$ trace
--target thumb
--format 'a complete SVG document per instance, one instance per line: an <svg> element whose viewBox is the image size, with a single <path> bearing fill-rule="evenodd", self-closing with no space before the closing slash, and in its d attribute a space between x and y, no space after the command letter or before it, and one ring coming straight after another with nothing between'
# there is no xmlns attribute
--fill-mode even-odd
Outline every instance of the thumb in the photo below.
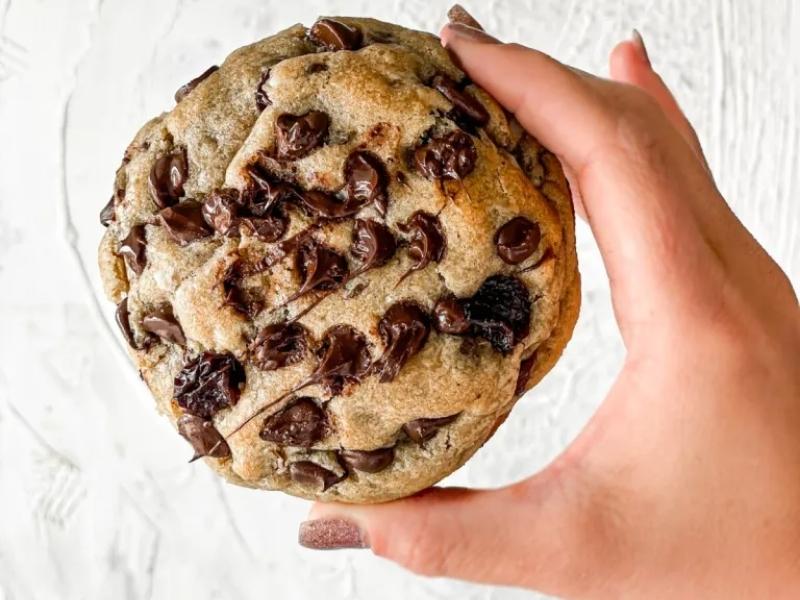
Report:
<svg viewBox="0 0 800 600"><path fill-rule="evenodd" d="M445 576L485 583L525 586L547 592L563 594L581 580L578 565L586 567L581 556L591 545L587 543L589 530L578 525L586 522L585 513L580 517L563 495L564 487L550 484L548 471L532 479L498 490L472 490L457 488L433 488L411 497L384 504L372 505L314 504L308 520L300 525L299 544L314 549L355 548L371 548L376 555L386 558L416 573L429 576Z"/></svg>

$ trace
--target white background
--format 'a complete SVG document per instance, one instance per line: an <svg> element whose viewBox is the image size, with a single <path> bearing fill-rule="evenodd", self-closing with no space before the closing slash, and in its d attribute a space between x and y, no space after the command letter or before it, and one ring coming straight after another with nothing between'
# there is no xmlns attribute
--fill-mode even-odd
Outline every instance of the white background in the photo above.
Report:
<svg viewBox="0 0 800 600"><path fill-rule="evenodd" d="M448 598L475 600L528 598L527 592L416 577L363 551L312 553L295 545L296 527L308 504L279 494L247 491L219 483L202 464L186 465L190 450L157 414L107 322L112 307L99 297L94 252L101 233L96 214L110 195L114 171L129 140L146 118L172 106L172 91L235 48L299 21L310 24L318 14L370 15L437 32L448 3L430 0L367 1L237 0L0 0L0 513L0 599L268 599L392 600ZM468 5L492 33L536 46L584 69L605 74L607 52L635 26L642 30L654 63L672 85L698 128L721 188L747 226L800 285L800 5L792 0L559 0L474 2ZM565 357L542 385L522 400L500 432L450 482L464 485L487 486L513 481L543 466L576 435L602 398L623 358L601 262L587 229L580 226L579 251L585 286L581 319Z"/></svg>

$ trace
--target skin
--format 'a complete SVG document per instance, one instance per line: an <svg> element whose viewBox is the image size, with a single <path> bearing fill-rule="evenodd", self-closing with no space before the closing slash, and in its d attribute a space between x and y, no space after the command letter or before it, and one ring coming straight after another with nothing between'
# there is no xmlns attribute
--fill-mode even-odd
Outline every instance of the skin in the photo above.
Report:
<svg viewBox="0 0 800 600"><path fill-rule="evenodd" d="M610 279L615 313L626 348L626 361L604 403L574 443L544 471L513 485L493 490L433 489L408 499L375 506L314 505L310 520L344 519L358 528L373 552L421 574L524 587L569 598L790 598L800 589L800 313L797 298L787 277L736 218L715 186L695 133L661 78L653 71L640 37L619 44L610 56L611 81L568 68L537 50L501 43L476 29L450 24L442 32L442 40L472 78L517 116L522 125L560 158L570 178L578 213L590 223Z"/></svg>

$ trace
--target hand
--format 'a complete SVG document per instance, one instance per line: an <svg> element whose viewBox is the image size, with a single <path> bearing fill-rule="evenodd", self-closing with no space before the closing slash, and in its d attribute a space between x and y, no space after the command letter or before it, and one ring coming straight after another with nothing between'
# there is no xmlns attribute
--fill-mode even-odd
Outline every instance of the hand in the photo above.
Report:
<svg viewBox="0 0 800 600"><path fill-rule="evenodd" d="M600 409L574 443L550 467L526 480L497 490L433 489L411 498L376 506L314 505L309 521L301 525L301 542L316 547L368 545L374 552L419 573L531 588L567 597L721 598L742 597L795 597L800 589L800 309L788 279L731 212L714 184L695 133L659 76L652 70L640 37L617 45L611 56L611 82L572 69L535 50L500 43L477 29L452 23L443 29L442 40L474 80L517 116L522 125L560 158L570 178L578 212L587 219L600 248L611 284L615 313L627 350L624 366Z"/></svg>

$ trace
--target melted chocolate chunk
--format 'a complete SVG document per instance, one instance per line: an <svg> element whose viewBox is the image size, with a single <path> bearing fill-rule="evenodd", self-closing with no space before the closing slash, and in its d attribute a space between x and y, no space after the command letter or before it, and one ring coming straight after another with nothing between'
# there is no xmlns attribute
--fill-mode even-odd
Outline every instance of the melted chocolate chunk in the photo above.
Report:
<svg viewBox="0 0 800 600"><path fill-rule="evenodd" d="M271 101L264 87L270 76L270 71L268 68L262 75L257 86L255 96L256 105L259 112L263 111L267 107L271 105Z"/></svg>
<svg viewBox="0 0 800 600"><path fill-rule="evenodd" d="M401 231L410 235L409 248L409 254L414 262L408 273L425 268L431 262L441 262L446 248L446 241L438 217L422 211L417 211L404 223L397 225Z"/></svg>
<svg viewBox="0 0 800 600"><path fill-rule="evenodd" d="M368 373L371 359L365 338L355 329L346 325L336 325L328 330L324 336L318 354L320 358L319 364L309 380L323 384L331 394L337 394L341 392L345 383L358 381Z"/></svg>
<svg viewBox="0 0 800 600"><path fill-rule="evenodd" d="M396 240L387 226L377 221L370 219L356 219L352 234L352 239L349 252L360 264L357 272L363 272L369 269L385 265L392 257L396 250Z"/></svg>
<svg viewBox="0 0 800 600"><path fill-rule="evenodd" d="M118 252L124 259L131 270L138 275L141 275L147 263L146 248L145 225L139 224L132 227L129 232L128 236L122 241L119 247Z"/></svg>
<svg viewBox="0 0 800 600"><path fill-rule="evenodd" d="M347 474L339 475L330 470L311 461L301 461L290 464L289 469L289 474L292 480L303 485L311 487L320 492L324 492L332 486L346 478Z"/></svg>
<svg viewBox="0 0 800 600"><path fill-rule="evenodd" d="M303 115L297 116L286 113L280 115L276 121L277 136L276 140L277 156L278 160L295 160L307 155L314 149L322 144L327 134L329 125L329 118L326 113L319 111L311 111Z"/></svg>
<svg viewBox="0 0 800 600"><path fill-rule="evenodd" d="M175 92L174 97L176 104L180 102L200 84L204 80L220 68L215 65L208 68L208 69L198 76L182 86Z"/></svg>
<svg viewBox="0 0 800 600"><path fill-rule="evenodd" d="M487 124L489 120L489 114L481 103L472 95L460 89L457 83L445 74L438 74L433 79L431 85L451 102L459 114L473 123L479 126L483 126Z"/></svg>
<svg viewBox="0 0 800 600"><path fill-rule="evenodd" d="M112 195L107 204L103 208L100 213L99 219L102 226L107 227L115 220L115 195Z"/></svg>
<svg viewBox="0 0 800 600"><path fill-rule="evenodd" d="M171 153L158 158L151 169L148 181L150 194L160 209L175 205L184 194L183 186L188 176L188 162L185 148L178 148Z"/></svg>
<svg viewBox="0 0 800 600"><path fill-rule="evenodd" d="M144 317L142 321L141 325L144 330L154 334L166 341L182 346L186 346L186 339L181 327L175 318L171 308L164 307Z"/></svg>
<svg viewBox="0 0 800 600"><path fill-rule="evenodd" d="M435 328L442 333L460 335L468 333L470 329L470 322L466 315L462 301L454 297L447 297L438 301L435 306L433 311Z"/></svg>
<svg viewBox="0 0 800 600"><path fill-rule="evenodd" d="M418 306L410 302L399 302L390 307L379 322L379 331L385 345L384 353L374 366L374 371L378 374L380 382L388 382L394 379L403 365L421 350L428 338L430 327L428 315Z"/></svg>
<svg viewBox="0 0 800 600"><path fill-rule="evenodd" d="M325 49L330 51L347 50L355 50L361 47L363 40L363 35L360 29L333 19L319 19L311 28L309 32L309 37L311 41Z"/></svg>
<svg viewBox="0 0 800 600"><path fill-rule="evenodd" d="M250 234L267 243L272 243L278 241L284 234L288 226L288 220L285 215L276 210L273 214L268 215L264 217L243 217L240 222L241 226L247 230Z"/></svg>
<svg viewBox="0 0 800 600"><path fill-rule="evenodd" d="M200 417L209 418L221 410L236 404L245 381L245 372L238 360L231 353L219 354L207 351L187 363L174 379L174 398L178 405L188 413Z"/></svg>
<svg viewBox="0 0 800 600"><path fill-rule="evenodd" d="M525 392L530 375L536 360L536 354L535 352L530 356L522 360L520 363L518 376L515 389L515 395L520 395Z"/></svg>
<svg viewBox="0 0 800 600"><path fill-rule="evenodd" d="M433 139L427 144L416 149L413 156L415 167L421 174L429 179L440 178L458 180L462 179L473 171L477 158L477 152L471 137L462 131L453 131L440 138Z"/></svg>
<svg viewBox="0 0 800 600"><path fill-rule="evenodd" d="M403 425L403 430L411 440L421 445L435 436L440 428L455 421L460 414L437 418L424 418L413 420Z"/></svg>
<svg viewBox="0 0 800 600"><path fill-rule="evenodd" d="M348 266L345 257L312 239L308 239L298 250L295 261L296 268L302 278L301 288L290 298L295 299L312 291L329 291L338 287L344 281L348 274Z"/></svg>
<svg viewBox="0 0 800 600"><path fill-rule="evenodd" d="M487 278L475 294L470 298L463 300L464 312L471 323L472 333L489 341L496 350L504 353L510 351L514 345L528 335L530 322L531 304L528 291L524 284L515 277L497 275Z"/></svg>
<svg viewBox="0 0 800 600"><path fill-rule="evenodd" d="M252 320L260 312L263 307L261 303L247 295L241 286L241 281L244 276L243 269L243 263L237 260L229 266L224 275L223 279L224 303L242 314L249 316Z"/></svg>
<svg viewBox="0 0 800 600"><path fill-rule="evenodd" d="M299 193L302 203L309 212L319 217L331 219L348 217L357 213L360 209L361 205L349 199L342 201L335 196L326 192L315 190L307 190Z"/></svg>
<svg viewBox="0 0 800 600"><path fill-rule="evenodd" d="M260 433L261 439L282 445L295 446L309 448L325 436L327 428L327 418L322 409L310 397L302 397L287 407L266 419Z"/></svg>
<svg viewBox="0 0 800 600"><path fill-rule="evenodd" d="M345 163L344 170L346 185L346 192L348 199L351 203L360 207L372 202L376 202L376 207L381 215L385 216L387 208L387 196L386 192L388 179L385 167L379 158L372 153L362 150L356 150L349 155Z"/></svg>
<svg viewBox="0 0 800 600"><path fill-rule="evenodd" d="M132 329L130 323L128 308L128 298L126 297L119 303L115 312L115 320L125 339L129 346L134 349L137 349Z"/></svg>
<svg viewBox="0 0 800 600"><path fill-rule="evenodd" d="M254 211L263 213L268 211L274 206L284 202L297 199L299 193L290 183L278 179L260 163L256 162L247 166L246 171L251 183L251 189L247 191L249 197L245 202L252 207L257 207Z"/></svg>
<svg viewBox="0 0 800 600"><path fill-rule="evenodd" d="M261 330L250 347L253 363L261 369L267 371L282 368L299 362L303 357L307 348L306 331L300 324L283 322L270 325Z"/></svg>
<svg viewBox="0 0 800 600"><path fill-rule="evenodd" d="M394 447L389 447L369 451L351 450L341 450L338 454L340 461L344 463L346 467L368 473L376 473L382 471L392 463L395 454Z"/></svg>
<svg viewBox="0 0 800 600"><path fill-rule="evenodd" d="M205 199L202 206L202 215L206 223L213 229L223 235L230 235L235 233L239 225L238 216L242 207L240 203L240 194L238 190L229 188L224 188L211 192Z"/></svg>
<svg viewBox="0 0 800 600"><path fill-rule="evenodd" d="M508 221L496 231L494 240L498 256L505 262L509 264L519 264L529 257L536 251L541 237L539 227L525 217L519 216Z"/></svg>
<svg viewBox="0 0 800 600"><path fill-rule="evenodd" d="M192 446L195 453L191 461L204 457L225 458L231 456L230 447L211 421L193 415L185 414L177 420L178 431Z"/></svg>
<svg viewBox="0 0 800 600"><path fill-rule="evenodd" d="M170 235L179 245L184 246L192 242L212 235L212 231L206 224L203 213L203 207L198 203L192 200L186 200L178 204L162 209L159 213L159 219Z"/></svg>

